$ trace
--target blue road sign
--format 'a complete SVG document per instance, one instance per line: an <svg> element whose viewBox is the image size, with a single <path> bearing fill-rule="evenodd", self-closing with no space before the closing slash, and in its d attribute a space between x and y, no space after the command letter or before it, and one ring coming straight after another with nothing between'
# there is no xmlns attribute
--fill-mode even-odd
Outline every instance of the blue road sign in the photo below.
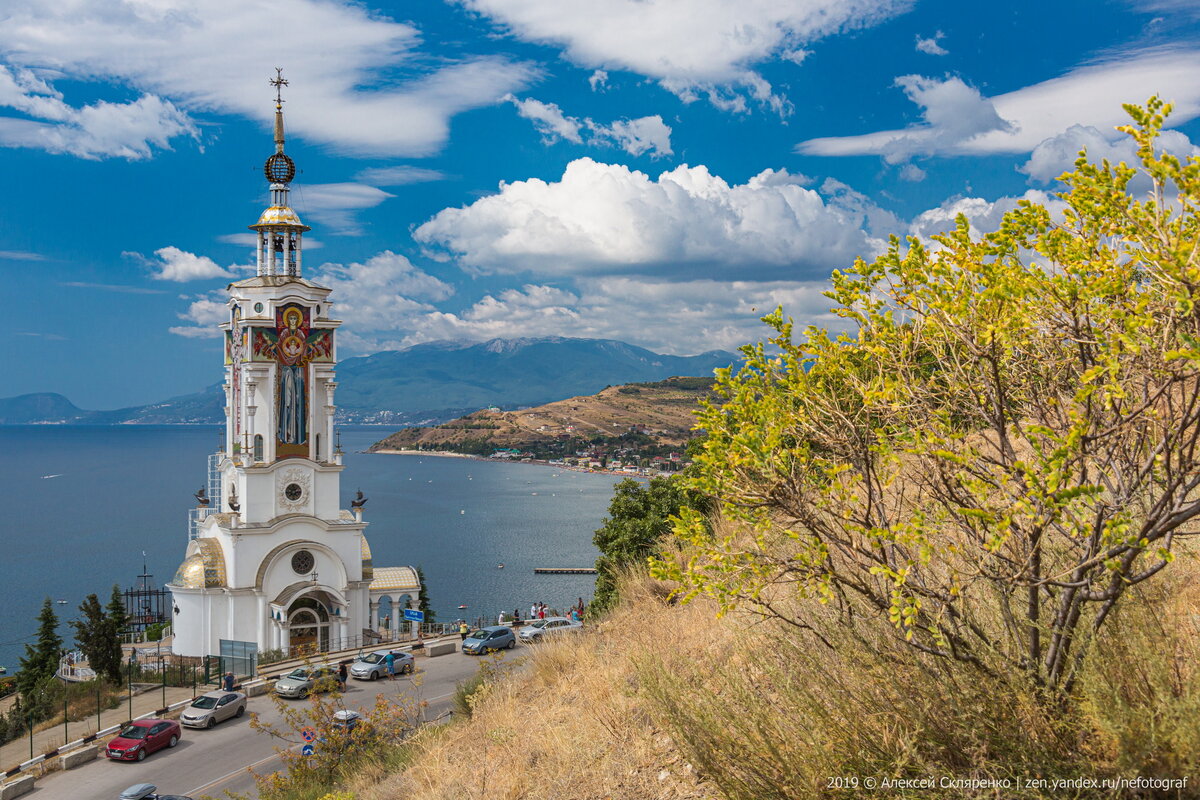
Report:
<svg viewBox="0 0 1200 800"><path fill-rule="evenodd" d="M303 756L310 756L314 754L315 750L313 744L305 744L302 748L301 752Z"/></svg>
<svg viewBox="0 0 1200 800"><path fill-rule="evenodd" d="M408 609L404 609L404 619L411 621L424 622L424 614L421 610Z"/></svg>

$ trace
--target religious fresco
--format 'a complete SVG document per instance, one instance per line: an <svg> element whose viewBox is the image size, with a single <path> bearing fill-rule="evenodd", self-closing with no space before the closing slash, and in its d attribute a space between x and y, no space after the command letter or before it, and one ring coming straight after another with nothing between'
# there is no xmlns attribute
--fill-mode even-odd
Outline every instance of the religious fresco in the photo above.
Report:
<svg viewBox="0 0 1200 800"><path fill-rule="evenodd" d="M327 329L311 330L311 309L298 304L291 303L276 308L275 329L256 328L251 356L252 361L274 362L278 365L275 391L276 407L276 449L279 457L308 456L309 415L311 406L311 389L308 365L313 362L331 362L333 358L333 344L332 331Z"/></svg>
<svg viewBox="0 0 1200 800"><path fill-rule="evenodd" d="M235 446L241 441L242 433L241 397L242 377L242 365L246 358L248 331L241 326L241 307L235 304L231 310L230 323L230 330L226 331L226 341L225 364L231 368L230 374L229 405L232 411L233 441Z"/></svg>

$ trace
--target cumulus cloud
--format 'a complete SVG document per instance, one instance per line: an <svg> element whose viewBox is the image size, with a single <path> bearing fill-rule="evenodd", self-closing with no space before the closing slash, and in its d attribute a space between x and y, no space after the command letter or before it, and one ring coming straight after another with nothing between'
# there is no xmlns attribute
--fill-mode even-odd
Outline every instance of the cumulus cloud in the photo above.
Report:
<svg viewBox="0 0 1200 800"><path fill-rule="evenodd" d="M894 163L914 154L973 155L1032 152L1041 142L1059 135L1075 124L1107 131L1129 121L1120 103L1142 101L1155 92L1174 102L1173 124L1180 124L1200 115L1200 83L1194 79L1200 68L1200 50L1156 49L1118 55L1097 64L1079 67L1060 77L991 98L983 97L954 77L942 81L910 75L897 81L912 100L924 108L925 125L905 129L882 131L856 136L819 138L803 142L795 148L801 153L828 156L880 154Z"/></svg>
<svg viewBox="0 0 1200 800"><path fill-rule="evenodd" d="M313 274L313 281L332 289L338 313L349 328L360 333L378 329L392 330L403 327L422 312L435 310L427 301L444 300L454 293L453 287L413 265L405 256L388 251L383 251L365 262L348 264L326 263Z"/></svg>
<svg viewBox="0 0 1200 800"><path fill-rule="evenodd" d="M546 144L552 144L560 139L579 144L584 143L584 131L589 134L588 139L590 144L615 145L635 156L646 154L658 157L672 154L670 139L672 129L664 123L660 115L656 115L632 119L618 120L608 125L597 123L590 118L578 118L565 115L557 104L544 102L529 98L523 100L511 95L504 98L516 106L521 117L531 120Z"/></svg>
<svg viewBox="0 0 1200 800"><path fill-rule="evenodd" d="M154 251L155 258L151 259L135 252L125 252L121 254L137 261L150 270L150 277L157 280L184 282L205 279L235 277L236 271L248 269L247 267L230 266L223 268L207 257L194 254L172 246L167 246Z"/></svg>
<svg viewBox="0 0 1200 800"><path fill-rule="evenodd" d="M488 17L521 39L563 47L566 58L582 67L601 70L624 69L659 81L662 86L688 102L704 96L720 108L744 112L747 98L786 114L789 105L753 67L775 59L803 60L804 45L846 30L874 25L909 9L910 0L610 0L600 14L591 0L457 0L466 7Z"/></svg>
<svg viewBox="0 0 1200 800"><path fill-rule="evenodd" d="M569 163L560 181L550 183L537 179L501 184L499 193L461 208L442 210L413 233L418 241L454 254L462 265L477 272L529 272L550 275L623 274L655 275L669 279L736 276L747 279L797 279L820 274L876 247L862 228L869 223L864 209L853 202L825 203L820 194L803 186L809 179L769 169L734 187L704 167L683 165L654 179L641 172L584 158Z"/></svg>
<svg viewBox="0 0 1200 800"><path fill-rule="evenodd" d="M1002 197L994 201L976 197L953 197L936 207L919 214L909 225L909 234L920 238L928 242L930 236L952 230L957 216L962 213L968 218L972 235L979 236L984 232L997 230L1004 214L1016 208L1021 199L1045 206L1053 213L1060 213L1065 204L1052 194L1038 190L1029 190L1019 197Z"/></svg>
<svg viewBox="0 0 1200 800"><path fill-rule="evenodd" d="M551 143L563 139L576 143L582 143L580 132L582 124L578 119L566 117L557 104L542 102L532 98L521 100L510 94L504 99L516 105L520 117L533 121L534 126L543 136L544 142Z"/></svg>
<svg viewBox="0 0 1200 800"><path fill-rule="evenodd" d="M932 38L924 38L918 35L916 38L916 43L915 47L917 51L931 55L947 55L949 51L942 47L939 43L946 35L939 29Z"/></svg>
<svg viewBox="0 0 1200 800"><path fill-rule="evenodd" d="M175 326L168 329L170 333L188 338L214 338L224 336L218 325L229 320L229 309L226 296L218 291L192 298L187 309L177 315L181 319L193 324L185 326Z"/></svg>
<svg viewBox="0 0 1200 800"><path fill-rule="evenodd" d="M168 149L171 138L184 135L199 139L199 130L189 116L171 103L155 95L144 95L134 101L119 103L100 101L77 108L68 105L54 88L28 69L9 69L0 63L0 108L8 108L33 118L0 116L0 146L41 149L53 153L65 153L93 160L105 157L121 157L131 160L150 158L154 148Z"/></svg>
<svg viewBox="0 0 1200 800"><path fill-rule="evenodd" d="M1130 165L1139 165L1135 142L1127 135L1115 132L1107 136L1093 126L1074 125L1058 135L1042 142L1035 147L1028 160L1018 170L1029 176L1030 180L1045 184L1055 180L1063 173L1072 170L1081 150L1086 150L1088 160L1096 164L1107 158L1112 164L1124 162ZM1160 150L1182 157L1200 153L1185 135L1177 131L1164 131L1155 144ZM1148 189L1148 179L1136 179L1130 187L1133 191Z"/></svg>
<svg viewBox="0 0 1200 800"><path fill-rule="evenodd" d="M363 232L357 217L357 212L372 208L395 196L376 187L359 183L345 182L327 184L297 185L293 187L293 205L301 212L321 222L333 233L343 235L358 235Z"/></svg>
<svg viewBox="0 0 1200 800"><path fill-rule="evenodd" d="M914 164L909 163L904 165L899 172L900 179L909 182L918 182L922 181L926 178L927 174L924 170Z"/></svg>
<svg viewBox="0 0 1200 800"><path fill-rule="evenodd" d="M130 104L97 104L76 110L80 119L44 122L8 117L0 118L0 141L95 157L110 155L145 158L150 146L164 146L171 135L196 135L189 117L178 109L240 114L270 124L273 114L265 82L277 64L286 64L289 81L287 116L290 131L356 155L423 155L436 151L448 137L448 118L463 111L496 102L503 94L525 87L537 74L537 68L502 57L470 56L429 69L422 67L419 31L355 4L320 0L288 0L282 28L262 22L280 18L280 5L272 0L115 0L99 3L12 0L5 4L0 46L11 77L26 69L67 79L110 81L145 94ZM19 88L26 104L53 108L57 93L49 86ZM417 76L401 82L384 76L415 68Z"/></svg>
<svg viewBox="0 0 1200 800"><path fill-rule="evenodd" d="M588 77L588 82L593 92L607 88L608 74L605 70L597 69Z"/></svg>

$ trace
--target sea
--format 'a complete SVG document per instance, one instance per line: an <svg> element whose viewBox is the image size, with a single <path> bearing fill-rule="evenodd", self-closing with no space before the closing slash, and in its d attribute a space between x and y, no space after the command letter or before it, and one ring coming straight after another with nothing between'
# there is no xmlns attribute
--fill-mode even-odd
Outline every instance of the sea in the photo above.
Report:
<svg viewBox="0 0 1200 800"><path fill-rule="evenodd" d="M106 602L114 584L131 588L145 567L158 587L169 581L186 553L188 509L195 507L194 493L206 482L207 456L218 448L223 434L218 426L0 426L0 506L0 603L0 665L15 674L25 643L33 642L42 601L49 596L62 623L60 633L69 645L73 631L65 622L77 616L80 603L91 592ZM367 498L364 517L375 566L421 566L437 621L491 619L519 608L524 616L534 601L562 608L591 597L595 576L533 574L534 567L592 567L598 554L591 537L606 513L617 476L572 471L543 465L424 455L371 454L364 451L392 430L375 426L341 427L345 469L341 476L344 509L359 488Z"/></svg>

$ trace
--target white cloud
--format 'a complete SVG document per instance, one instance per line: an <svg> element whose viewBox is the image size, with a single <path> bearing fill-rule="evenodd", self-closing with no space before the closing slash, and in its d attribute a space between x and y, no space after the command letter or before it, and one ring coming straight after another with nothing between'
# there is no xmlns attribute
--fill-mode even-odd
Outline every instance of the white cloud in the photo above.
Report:
<svg viewBox="0 0 1200 800"><path fill-rule="evenodd" d="M439 181L447 178L445 174L436 170L406 165L399 165L390 167L364 169L358 172L355 177L358 181L375 186L397 186L423 182Z"/></svg>
<svg viewBox="0 0 1200 800"><path fill-rule="evenodd" d="M927 172L914 164L909 163L904 165L899 172L899 179L910 182L918 182L923 181L927 176Z"/></svg>
<svg viewBox="0 0 1200 800"><path fill-rule="evenodd" d="M1026 200L1044 206L1057 215L1064 207L1064 203L1052 194L1038 190L1029 190L1019 197L1002 197L994 201L976 197L956 197L948 199L939 206L919 214L909 225L909 233L928 242L931 235L954 230L957 214L963 214L968 218L972 235L978 237L983 233L997 230L1004 214L1016 208L1020 200Z"/></svg>
<svg viewBox="0 0 1200 800"><path fill-rule="evenodd" d="M549 275L624 274L656 275L669 279L736 276L747 279L797 279L821 274L877 247L863 231L869 215L858 198L826 203L817 192L802 187L810 179L768 169L740 185L732 186L703 167L683 165L652 180L644 173L584 158L570 162L559 182L548 183L538 179L501 184L499 193L462 208L442 210L413 233L418 241L453 253L466 268L480 272L528 272Z"/></svg>
<svg viewBox="0 0 1200 800"><path fill-rule="evenodd" d="M76 108L63 101L62 95L27 69L10 70L0 63L0 108L9 108L33 118L0 116L0 146L34 148L53 153L65 153L89 159L116 157L138 160L150 157L154 147L168 150L171 138L184 135L199 139L199 131L189 116L171 103L153 95L144 95L136 100L124 103L98 102Z"/></svg>
<svg viewBox="0 0 1200 800"><path fill-rule="evenodd" d="M608 84L608 73L604 70L598 69L593 71L592 75L587 79L592 91L604 90Z"/></svg>
<svg viewBox="0 0 1200 800"><path fill-rule="evenodd" d="M487 296L459 312L436 312L428 314L411 329L395 337L374 339L371 343L393 349L441 339L478 341L525 336L560 336L619 339L659 352L688 354L719 348L730 349L768 335L759 318L779 305L801 320L839 328L844 324L828 313L830 302L821 295L828 287L827 282L751 282L704 280L684 282L646 280L628 277L581 280L577 291L533 284Z"/></svg>
<svg viewBox="0 0 1200 800"><path fill-rule="evenodd" d="M157 280L184 282L205 279L235 277L236 271L248 268L233 266L224 268L205 256L199 256L172 246L167 246L154 251L155 259L151 259L135 252L123 252L124 256L134 259L152 271L150 277Z"/></svg>
<svg viewBox="0 0 1200 800"><path fill-rule="evenodd" d="M551 144L562 139L578 144L584 144L583 130L589 132L589 144L614 145L635 156L647 154L654 158L672 154L670 139L672 129L664 123L660 115L647 116L635 119L618 120L608 125L597 123L590 118L578 118L565 115L557 104L544 102L531 98L522 100L510 95L506 99L517 107L519 116L531 120L542 135L544 144Z"/></svg>
<svg viewBox="0 0 1200 800"><path fill-rule="evenodd" d="M1136 52L1078 68L1061 77L990 98L973 97L954 83L964 86L956 77L941 82L911 76L903 85L912 100L925 106L926 125L854 136L811 139L796 146L799 153L832 156L875 154L896 162L913 154L966 155L1031 152L1041 143L1077 124L1104 130L1129 122L1121 103L1140 103L1156 92L1176 105L1171 121L1178 125L1200 115L1200 83L1194 79L1200 68L1200 50L1171 49ZM995 125L991 113L1008 125ZM965 123L957 115L966 114Z"/></svg>
<svg viewBox="0 0 1200 800"><path fill-rule="evenodd" d="M45 257L37 253L25 251L6 251L0 250L0 260L40 261L45 260Z"/></svg>
<svg viewBox="0 0 1200 800"><path fill-rule="evenodd" d="M459 0L464 6L494 20L521 39L562 46L568 59L584 68L605 70L622 69L650 77L688 102L704 96L719 107L735 111L745 110L747 97L781 112L788 111L788 104L752 67L777 58L792 60L803 57L803 45L846 30L874 25L908 9L910 0L608 0L599 14L593 0Z"/></svg>
<svg viewBox="0 0 1200 800"><path fill-rule="evenodd" d="M933 37L928 38L916 37L916 43L915 47L918 52L940 56L947 55L949 51L942 47L938 42L946 36L943 32L938 30Z"/></svg>
<svg viewBox="0 0 1200 800"><path fill-rule="evenodd" d="M629 120L618 120L607 126L589 124L595 136L602 139L610 139L631 155L638 156L648 153L653 156L664 156L673 154L670 142L672 129L664 123L660 115L655 115Z"/></svg>
<svg viewBox="0 0 1200 800"><path fill-rule="evenodd" d="M392 330L403 327L411 320L434 308L425 301L444 300L454 293L453 287L419 269L403 256L389 251L383 251L365 262L347 264L325 263L312 275L312 280L333 290L333 300L338 313L350 329L361 334L373 330Z"/></svg>
<svg viewBox="0 0 1200 800"><path fill-rule="evenodd" d="M356 216L356 212L374 207L395 196L376 187L358 183L346 182L325 184L293 185L292 205L303 215L322 222L332 233L344 235L359 235L362 231Z"/></svg>
<svg viewBox="0 0 1200 800"><path fill-rule="evenodd" d="M1018 169L1029 176L1032 181L1047 183L1055 180L1062 174L1073 169L1080 151L1086 149L1088 160L1097 164L1106 159L1115 164L1122 162L1134 166L1139 165L1136 143L1127 135L1115 132L1107 137L1094 127L1075 125L1058 135L1041 142L1032 152L1028 161ZM1156 143L1158 149L1182 157L1200 153L1183 133L1168 130L1161 134ZM1135 179L1129 188L1135 192L1149 188L1148 179Z"/></svg>
<svg viewBox="0 0 1200 800"><path fill-rule="evenodd" d="M534 67L501 57L471 56L429 70L421 68L420 33L411 25L395 22L356 4L323 0L289 0L282 8L276 0L113 0L101 4L84 0L8 0L0 30L1 59L17 71L26 68L65 79L111 81L148 94L130 105L99 104L76 110L83 119L72 126L5 117L0 122L0 140L95 157L106 155L146 157L150 145L163 146L170 135L195 133L187 116L157 96L168 97L187 111L214 111L248 116L269 125L273 115L266 80L281 63L291 84L287 91L287 124L291 131L349 153L363 155L423 155L436 151L448 137L448 118L463 111L496 102L503 94L522 88L537 75ZM21 89L22 102L54 109L55 91L49 86ZM414 68L422 72L405 82L388 76Z"/></svg>
<svg viewBox="0 0 1200 800"><path fill-rule="evenodd" d="M578 119L565 116L558 105L553 103L545 103L532 98L521 100L510 94L504 98L516 106L521 117L532 121L535 127L543 136L543 142L552 143L561 138L576 143L582 143L580 132L582 124Z"/></svg>
<svg viewBox="0 0 1200 800"><path fill-rule="evenodd" d="M229 319L229 309L226 296L221 291L195 297L190 303L187 310L177 315L181 319L193 324L186 326L176 326L168 329L170 333L188 338L216 338L224 335L218 326Z"/></svg>

